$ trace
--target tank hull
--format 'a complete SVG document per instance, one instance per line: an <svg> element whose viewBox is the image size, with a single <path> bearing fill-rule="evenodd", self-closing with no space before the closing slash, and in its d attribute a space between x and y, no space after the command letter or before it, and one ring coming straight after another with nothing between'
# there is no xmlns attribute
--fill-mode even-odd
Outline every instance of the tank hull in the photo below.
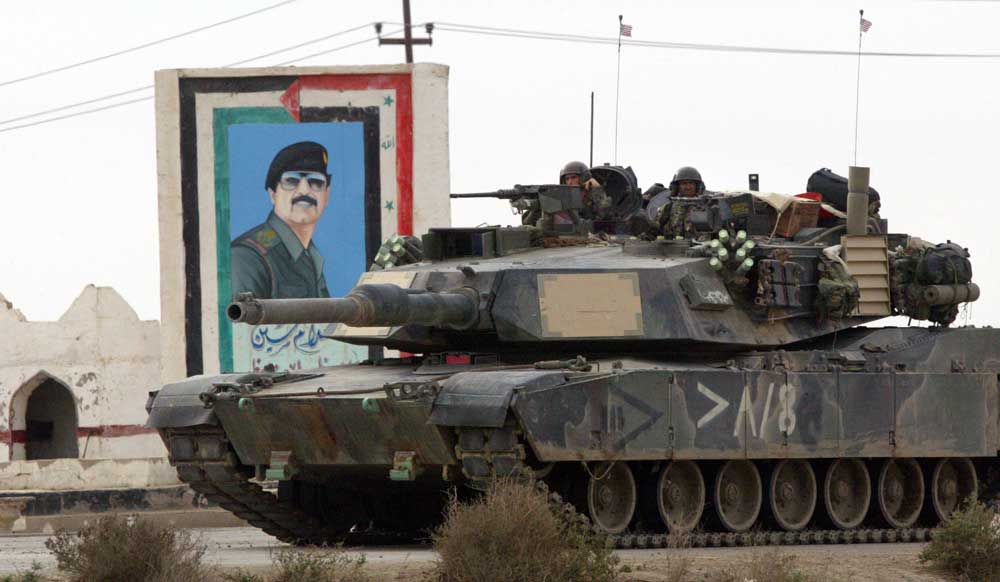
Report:
<svg viewBox="0 0 1000 582"><path fill-rule="evenodd" d="M152 402L150 424L161 431L181 478L235 513L286 541L303 542L407 538L433 524L448 488L480 487L495 476L516 476L546 483L620 540L630 532L686 529L663 515L670 505L655 484L686 470L690 480L675 476L674 494L700 500L700 509L685 516L710 536L771 529L777 532L828 531L900 531L933 526L959 491L992 491L1000 443L997 376L1000 365L1000 329L859 328L819 341L779 351L727 355L724 362L673 356L657 359L597 354L591 359L532 363L497 361L487 365L398 362L375 366L337 366L302 375L201 377L165 387ZM626 483L612 493L631 498L631 511L620 530L594 505L592 491L603 470ZM874 493L860 519L837 503L866 480ZM715 515L709 506L726 507L726 491L757 499L757 512ZM423 512L371 509L395 498L423 499ZM780 503L782 490L806 504L794 516ZM278 497L262 491L253 477L280 481ZM919 491L900 488L901 476L926 482ZM357 532L360 523L378 524L366 534ZM893 502L900 490L910 506Z"/></svg>

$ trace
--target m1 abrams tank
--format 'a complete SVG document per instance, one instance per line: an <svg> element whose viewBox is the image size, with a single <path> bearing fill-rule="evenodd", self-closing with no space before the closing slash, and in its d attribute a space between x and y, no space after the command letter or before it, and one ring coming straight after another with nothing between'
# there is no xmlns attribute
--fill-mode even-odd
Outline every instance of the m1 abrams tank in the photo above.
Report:
<svg viewBox="0 0 1000 582"><path fill-rule="evenodd" d="M622 547L664 544L666 532L692 532L694 544L917 541L964 500L994 490L997 464L1000 330L950 327L960 304L978 298L966 250L954 244L932 245L906 234L888 232L886 221L869 214L866 174L857 171L846 208L823 207L832 215L817 220L818 202L745 192L672 200L664 235L652 240L606 235L634 228L633 215L614 216L603 234L545 232L531 226L433 229L417 243L394 240L381 255L422 260L366 273L346 298L265 301L242 295L229 307L228 316L242 324L329 323L327 337L375 348L368 362L297 372L265 371L197 377L163 387L150 402L149 425L158 429L181 478L210 500L276 537L292 543L361 542L418 537L438 520L448 490L480 489L497 476L532 480L561 495ZM556 186L521 188L521 195L540 196L547 213L579 208L580 189ZM934 321L934 327L865 327L890 314ZM619 202L639 192L630 173L611 167L626 191L612 192ZM260 486L277 480L276 496Z"/></svg>

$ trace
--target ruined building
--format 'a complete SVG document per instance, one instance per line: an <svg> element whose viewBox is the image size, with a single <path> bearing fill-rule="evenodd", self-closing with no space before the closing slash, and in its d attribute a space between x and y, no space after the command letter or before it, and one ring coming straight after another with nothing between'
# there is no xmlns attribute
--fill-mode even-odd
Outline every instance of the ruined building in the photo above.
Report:
<svg viewBox="0 0 1000 582"><path fill-rule="evenodd" d="M0 496L31 495L27 515L83 514L111 509L127 510L149 508L149 490L180 499L185 494L166 458L166 452L156 432L143 427L146 415L144 407L148 392L160 382L160 342L158 321L141 321L129 305L112 288L87 286L57 322L30 322L0 295L0 432Z"/></svg>

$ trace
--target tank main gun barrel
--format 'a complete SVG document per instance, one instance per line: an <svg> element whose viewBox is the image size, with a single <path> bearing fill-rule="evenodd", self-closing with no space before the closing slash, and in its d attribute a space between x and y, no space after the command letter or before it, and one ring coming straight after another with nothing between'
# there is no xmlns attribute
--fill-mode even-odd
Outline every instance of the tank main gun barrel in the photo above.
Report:
<svg viewBox="0 0 1000 582"><path fill-rule="evenodd" d="M470 287L444 292L405 289L391 284L365 284L355 288L344 298L258 299L251 294L241 294L227 307L227 315L232 322L253 324L343 323L350 326L389 326L404 325L449 326L461 329L472 327L478 322L479 293Z"/></svg>

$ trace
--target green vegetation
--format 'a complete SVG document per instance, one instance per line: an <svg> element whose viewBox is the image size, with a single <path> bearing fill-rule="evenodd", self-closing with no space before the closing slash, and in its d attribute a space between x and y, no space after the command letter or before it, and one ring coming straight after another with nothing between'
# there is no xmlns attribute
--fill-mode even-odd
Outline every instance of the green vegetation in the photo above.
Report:
<svg viewBox="0 0 1000 582"><path fill-rule="evenodd" d="M928 564L934 569L957 577L961 580L967 580L979 582L1000 582L1000 514L974 499L970 499L962 508L954 513L935 534L931 542L920 556L921 562Z"/></svg>

